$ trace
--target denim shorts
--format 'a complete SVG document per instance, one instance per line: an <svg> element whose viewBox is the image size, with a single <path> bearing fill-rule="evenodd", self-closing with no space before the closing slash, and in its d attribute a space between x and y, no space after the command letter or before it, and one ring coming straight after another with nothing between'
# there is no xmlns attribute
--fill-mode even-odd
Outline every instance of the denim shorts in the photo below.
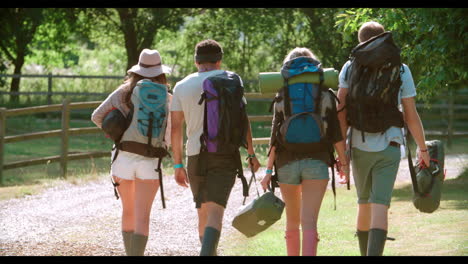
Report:
<svg viewBox="0 0 468 264"><path fill-rule="evenodd" d="M310 159L304 159L300 160L294 161L285 165L278 169L278 182L280 183L297 185L301 184L302 180L329 180L328 168L327 164L320 160Z"/></svg>

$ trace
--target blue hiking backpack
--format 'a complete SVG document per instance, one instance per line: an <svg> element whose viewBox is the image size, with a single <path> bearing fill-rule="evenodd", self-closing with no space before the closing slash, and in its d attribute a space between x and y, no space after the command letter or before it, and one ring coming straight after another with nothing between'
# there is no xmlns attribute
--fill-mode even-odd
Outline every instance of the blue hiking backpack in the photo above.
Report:
<svg viewBox="0 0 468 264"><path fill-rule="evenodd" d="M165 136L169 112L168 105L169 98L168 95L168 88L166 85L155 83L147 79L138 81L132 92L130 110L125 123L119 118L120 126L126 126L123 130L124 132L118 140L114 140L115 152L112 162L117 158L119 150L125 151L141 155L147 157L158 158L158 165L156 170L159 175L162 203L165 208L162 180L163 180L161 167L162 159L169 154L167 150L167 145L165 141ZM113 116L119 116L112 112L104 118L103 124L112 117L112 120L117 119ZM118 200L118 194L114 188L114 192ZM115 188L119 184L112 182ZM120 111L116 109L112 111Z"/></svg>
<svg viewBox="0 0 468 264"><path fill-rule="evenodd" d="M270 108L270 113L273 108L283 116L282 122L278 123L275 129L278 141L274 143L278 151L286 150L293 153L299 153L303 154L324 152L329 154L330 163L328 164L332 171L332 188L335 195L334 167L336 163L334 156L334 148L328 136L328 130L332 127L327 120L333 115L337 115L336 108L336 102L338 99L332 89L323 84L324 79L323 72L320 62L310 57L298 57L285 62L280 70L284 80L284 86L277 94ZM299 83L289 84L288 80L293 77L305 73L310 73L312 72L319 73L319 83ZM272 186L278 187L277 172L276 164L274 164L275 171L275 175L272 175Z"/></svg>
<svg viewBox="0 0 468 264"><path fill-rule="evenodd" d="M274 106L277 111L283 114L284 120L279 128L279 139L281 146L291 152L300 153L325 152L330 150L330 144L326 138L328 128L327 115L333 111L336 97L333 91L322 85L323 81L323 71L319 62L309 57L298 57L287 62L282 66L281 73L284 79L284 85L283 89L279 91L274 101ZM301 83L289 84L288 81L291 77L307 72L318 72L320 75L320 83Z"/></svg>

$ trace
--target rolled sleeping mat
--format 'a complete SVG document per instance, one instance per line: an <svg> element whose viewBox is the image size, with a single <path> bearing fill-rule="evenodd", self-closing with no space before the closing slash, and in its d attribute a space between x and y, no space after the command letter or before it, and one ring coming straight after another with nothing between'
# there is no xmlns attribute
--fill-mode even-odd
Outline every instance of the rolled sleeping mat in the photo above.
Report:
<svg viewBox="0 0 468 264"><path fill-rule="evenodd" d="M264 72L259 74L259 81L260 93L265 94L270 94L275 93L284 85L284 80L280 72ZM330 88L334 89L338 89L338 71L333 68L323 68L324 80L324 85ZM319 73L315 72L307 72L293 77L287 81L291 84L304 82L309 83L314 83L318 84L320 81Z"/></svg>

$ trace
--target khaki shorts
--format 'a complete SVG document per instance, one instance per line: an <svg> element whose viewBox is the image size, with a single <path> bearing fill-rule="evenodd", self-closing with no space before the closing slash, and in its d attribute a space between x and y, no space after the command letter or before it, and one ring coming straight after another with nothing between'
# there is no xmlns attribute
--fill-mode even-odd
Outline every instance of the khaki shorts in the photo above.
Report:
<svg viewBox="0 0 468 264"><path fill-rule="evenodd" d="M158 180L159 176L156 171L158 163L158 159L145 157L137 154L131 153L124 151L119 151L118 155L116 159L111 166L111 175L127 180L134 180L136 177L140 179L147 180L149 179L154 180ZM114 152L112 152L112 159L114 155Z"/></svg>
<svg viewBox="0 0 468 264"><path fill-rule="evenodd" d="M367 203L375 203L390 206L391 198L394 185L398 171L400 162L400 148L395 146L389 145L385 150L377 152L368 152L353 148L351 152L352 154L352 170L358 198L358 203L362 204Z"/></svg>
<svg viewBox="0 0 468 264"><path fill-rule="evenodd" d="M203 177L198 175L199 163L199 155L187 156L187 172L189 180L189 184L194 198L194 202L197 203L197 198L200 190L201 192L199 203L203 203L211 201L217 203L225 208L236 179L237 173L237 168L235 159L222 157L210 157L207 162L207 171L206 176ZM196 208L200 208L200 205L196 205Z"/></svg>

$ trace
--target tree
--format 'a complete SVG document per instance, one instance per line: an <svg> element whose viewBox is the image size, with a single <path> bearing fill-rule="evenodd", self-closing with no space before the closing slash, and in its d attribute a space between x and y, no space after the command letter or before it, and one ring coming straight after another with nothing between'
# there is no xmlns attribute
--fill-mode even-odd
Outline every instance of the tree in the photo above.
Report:
<svg viewBox="0 0 468 264"><path fill-rule="evenodd" d="M123 41L127 54L127 64L126 69L129 69L138 62L139 55L144 48L151 48L159 31L163 29L177 30L183 22L184 15L190 14L191 9L171 8L124 8L106 9L99 8L86 10L90 16L90 19L94 20L104 19L104 22L99 25L104 28L105 32L110 32L110 34L115 34L115 31L121 33L113 36L116 37L123 37ZM118 41L122 41L120 38Z"/></svg>
<svg viewBox="0 0 468 264"><path fill-rule="evenodd" d="M44 19L44 14L43 9L35 8L2 8L0 11L0 22L2 25L0 28L0 49L3 55L14 67L13 74L21 74L21 70L25 62L25 58L31 51L29 46L35 35L37 29L42 23ZM10 87L10 92L19 92L20 78L13 78ZM19 98L17 94L12 94L9 101L18 102Z"/></svg>
<svg viewBox="0 0 468 264"><path fill-rule="evenodd" d="M77 17L79 13L79 9L67 8L2 8L0 11L0 20L2 24L0 28L0 51L3 57L5 57L9 64L13 65L13 74L21 74L25 61L27 57L33 55L33 51L41 50L44 54L51 50L60 51L67 46L69 37L80 28L76 26L78 22ZM20 88L20 78L13 78L10 87L10 92L19 92ZM11 102L16 103L20 100L18 94L13 94L9 97Z"/></svg>
<svg viewBox="0 0 468 264"><path fill-rule="evenodd" d="M467 21L468 13L466 9L448 8L398 8L386 9L376 8L372 9L364 8L357 8L344 11L337 15L337 28L343 32L343 42L353 41L357 45L357 32L362 23L371 20L379 22L388 30L393 32L394 38L401 51L403 61L410 66L415 83L419 89L418 93L426 99L440 93L447 92L447 89L458 88L465 86L468 75L467 70L467 42L468 38Z"/></svg>

